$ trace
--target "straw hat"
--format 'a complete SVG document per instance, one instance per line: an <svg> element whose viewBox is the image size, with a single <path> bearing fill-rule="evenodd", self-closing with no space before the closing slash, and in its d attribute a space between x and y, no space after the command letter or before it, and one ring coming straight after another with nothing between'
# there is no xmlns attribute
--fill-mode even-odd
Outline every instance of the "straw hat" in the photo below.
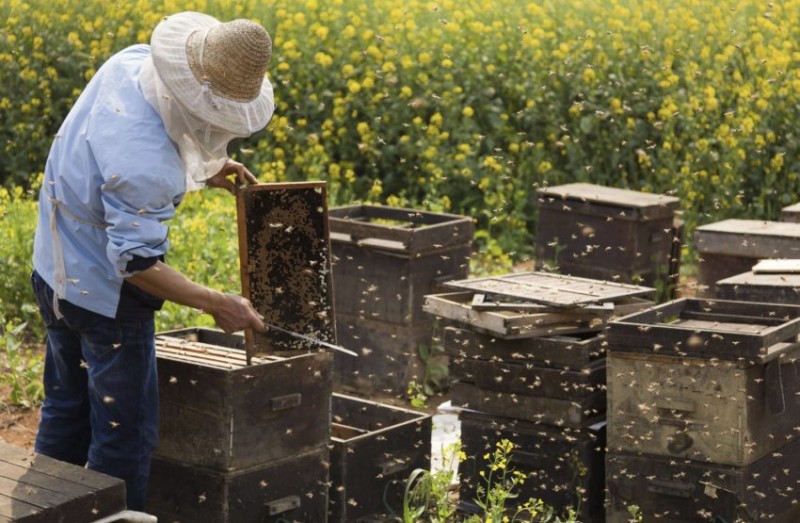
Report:
<svg viewBox="0 0 800 523"><path fill-rule="evenodd" d="M271 55L272 45L269 34L262 26L250 20L240 19L225 23L205 14L193 12L184 12L166 17L156 26L151 38L152 59L157 73L174 98L195 116L229 131L242 135L248 135L266 126L274 111L273 89L265 75Z"/></svg>

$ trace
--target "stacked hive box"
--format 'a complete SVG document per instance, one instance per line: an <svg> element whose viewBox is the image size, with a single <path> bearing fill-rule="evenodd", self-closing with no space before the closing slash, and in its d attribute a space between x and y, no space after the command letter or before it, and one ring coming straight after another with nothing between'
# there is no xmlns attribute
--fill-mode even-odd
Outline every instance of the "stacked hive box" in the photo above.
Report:
<svg viewBox="0 0 800 523"><path fill-rule="evenodd" d="M250 523L273 521L326 521L328 508L333 360L331 353L321 351L315 340L335 344L325 184L320 182L252 185L236 191L242 291L271 328L265 333L247 331L242 337L199 328L157 335L156 348L160 395L160 441L153 458L148 502L149 510L161 520L175 522Z"/></svg>
<svg viewBox="0 0 800 523"><path fill-rule="evenodd" d="M410 381L423 379L424 363L419 354L420 346L431 347L434 330L434 321L422 311L423 296L438 290L442 282L465 277L468 273L474 227L472 219L454 215L380 206L350 206L330 209L331 248L334 257L333 278L337 333L340 344L359 353L358 359L336 354L334 378L336 389L364 396L384 395L395 396L404 394Z"/></svg>
<svg viewBox="0 0 800 523"><path fill-rule="evenodd" d="M538 226L536 240L536 266L540 269L550 265L563 274L597 279L639 283L661 289L665 296L671 295L678 283L682 225L675 217L679 207L679 198L583 183L573 183L538 190Z"/></svg>
<svg viewBox="0 0 800 523"><path fill-rule="evenodd" d="M432 417L427 414L337 393L332 397L332 432L331 449L329 522L344 523L356 521L388 521L402 512L405 483L415 469L430 470Z"/></svg>
<svg viewBox="0 0 800 523"><path fill-rule="evenodd" d="M451 403L460 410L462 451L469 457L458 466L461 479L460 497L464 510L475 510L480 487L487 488L480 473L490 470L490 457L497 443L504 439L512 441L511 466L528 478L519 488L514 503L521 503L532 497L541 499L562 513L571 508L578 511L580 521L603 521L605 378L605 360L601 330L607 319L616 312L640 309L653 303L633 296L652 293L652 289L542 273L524 273L500 277L450 282L448 286L459 288L462 292L427 296L424 310L462 325L445 329L444 347L450 361Z"/></svg>
<svg viewBox="0 0 800 523"><path fill-rule="evenodd" d="M780 221L787 222L800 223L800 202L791 205L783 208L781 211Z"/></svg>
<svg viewBox="0 0 800 523"><path fill-rule="evenodd" d="M608 523L629 522L631 504L639 507L645 521L798 521L800 510L794 500L800 484L800 462L797 420L800 413L800 376L797 369L800 347L795 341L800 328L800 307L795 306L720 300L680 299L610 322L606 333L608 344L608 451L606 465Z"/></svg>
<svg viewBox="0 0 800 523"><path fill-rule="evenodd" d="M698 268L698 283L700 287L700 295L707 297L713 296L715 283L725 278L749 271L761 259L787 259L800 258L800 223L780 222L753 220L730 219L698 227L694 234L694 244L699 259Z"/></svg>
<svg viewBox="0 0 800 523"><path fill-rule="evenodd" d="M333 359L329 352L312 352L256 357L247 365L243 337L204 329L189 329L158 335L156 340L160 398L160 440L152 464L147 510L161 520L186 523L198 521L218 523L238 523L276 521L325 521L328 505L329 451Z"/></svg>
<svg viewBox="0 0 800 523"><path fill-rule="evenodd" d="M800 259L784 260L768 260L760 261L749 271L717 281L715 287L716 296L721 299L775 303L796 304L800 303Z"/></svg>

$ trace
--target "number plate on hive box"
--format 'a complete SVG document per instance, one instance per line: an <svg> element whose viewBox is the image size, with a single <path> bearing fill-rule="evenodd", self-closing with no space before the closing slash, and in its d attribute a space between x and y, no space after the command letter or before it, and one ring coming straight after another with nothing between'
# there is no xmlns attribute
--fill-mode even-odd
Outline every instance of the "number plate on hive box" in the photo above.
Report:
<svg viewBox="0 0 800 523"><path fill-rule="evenodd" d="M323 181L298 183L262 184L241 188L237 194L237 208L242 292L264 318L265 322L309 338L336 344L333 308L326 185ZM265 333L246 331L246 343L248 359L257 353L313 349L313 342L272 329Z"/></svg>

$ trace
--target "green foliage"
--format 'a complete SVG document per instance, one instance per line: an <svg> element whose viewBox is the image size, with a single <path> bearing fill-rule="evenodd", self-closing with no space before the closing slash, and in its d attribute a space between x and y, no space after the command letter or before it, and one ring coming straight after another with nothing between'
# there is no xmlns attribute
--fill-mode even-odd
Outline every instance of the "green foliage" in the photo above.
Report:
<svg viewBox="0 0 800 523"><path fill-rule="evenodd" d="M189 8L228 20L243 16L260 20L274 36L274 52L270 72L279 109L266 131L234 145L237 152L266 181L326 179L332 204L365 201L407 205L474 216L483 235L476 237L480 252L497 249L516 260L530 256L537 219L535 192L539 187L575 181L679 195L689 235L697 224L729 217L776 218L781 207L798 200L798 142L800 74L791 51L800 33L800 9L794 4L725 0L710 6L702 0L594 2L576 0L539 4L516 0L408 2L401 7L387 0L297 1L175 0L153 4L141 1L58 0L47 4L0 0L0 144L0 184L26 186L43 168L48 147L64 115L92 74L113 53L132 43L145 43L162 15Z"/></svg>
<svg viewBox="0 0 800 523"><path fill-rule="evenodd" d="M44 398L44 387L42 381L42 374L44 366L43 358L40 353L24 349L21 339L21 334L25 328L26 324L15 325L3 321L2 337L0 337L0 347L5 360L3 371L0 375L0 382L9 388L7 399L8 405L29 408L33 408L41 404Z"/></svg>
<svg viewBox="0 0 800 523"><path fill-rule="evenodd" d="M415 469L406 482L403 501L403 523L414 523L418 521L428 521L432 523L444 523L453 521L457 511L457 505L451 494L454 477L454 466L457 460L463 456L459 442L442 448L442 465L435 473L427 469Z"/></svg>
<svg viewBox="0 0 800 523"><path fill-rule="evenodd" d="M32 266L33 238L37 220L38 205L34 199L20 187L7 190L0 186L0 228L3 232L0 236L0 265L3 269L0 273L0 315L10 322L27 324L29 333L40 338L44 333L44 327L39 317L30 281Z"/></svg>

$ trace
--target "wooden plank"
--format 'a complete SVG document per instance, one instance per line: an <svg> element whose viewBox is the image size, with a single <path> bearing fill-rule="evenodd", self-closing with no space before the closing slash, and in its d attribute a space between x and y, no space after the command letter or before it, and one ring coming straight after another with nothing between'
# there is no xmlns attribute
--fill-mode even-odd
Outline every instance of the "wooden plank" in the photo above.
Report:
<svg viewBox="0 0 800 523"><path fill-rule="evenodd" d="M451 386L451 401L453 406L464 408L492 415L565 427L581 428L590 426L602 418L606 409L606 392L597 392L585 398L567 400L565 399L519 395L505 392L486 391L464 382L453 382Z"/></svg>
<svg viewBox="0 0 800 523"><path fill-rule="evenodd" d="M237 209L242 287L243 295L248 298L267 323L316 339L330 343L336 343L332 287L326 186L324 182L306 182L253 185L239 189L237 193ZM261 353L315 348L312 343L273 329L263 334L248 329L245 334L248 357Z"/></svg>
<svg viewBox="0 0 800 523"><path fill-rule="evenodd" d="M491 360L472 358L450 358L449 368L451 377L465 383L472 384L484 390L504 392L528 396L541 396L553 398L568 399L584 398L605 388L605 363L601 361L597 364L583 369L569 370L541 367L531 363L511 360Z"/></svg>
<svg viewBox="0 0 800 523"><path fill-rule="evenodd" d="M479 292L473 295L470 305L473 310L482 311L513 311L531 313L545 313L564 312L564 308L530 302L522 302L492 301L495 299L503 299L503 297L497 298L488 296ZM570 310L570 313L578 315L582 313L598 317L610 317L614 312L614 303L610 302L606 302L601 304L589 304L580 306Z"/></svg>
<svg viewBox="0 0 800 523"><path fill-rule="evenodd" d="M423 310L436 316L467 324L475 328L501 336L506 339L510 339L573 333L578 332L597 331L603 328L604 322L593 316L587 317L580 314L571 317L567 311L561 314L544 313L538 314L522 314L511 311L475 311L469 305L470 293L450 293L437 295L426 295Z"/></svg>
<svg viewBox="0 0 800 523"><path fill-rule="evenodd" d="M553 306L569 307L606 302L628 297L651 295L655 290L647 287L540 272L530 272L480 278L476 278L446 282L446 286L457 289L521 299Z"/></svg>
<svg viewBox="0 0 800 523"><path fill-rule="evenodd" d="M81 467L62 462L37 454L31 454L23 449L0 442L0 520L12 521L22 523L48 523L56 521L68 521L72 523L89 523L118 512L125 508L125 481Z"/></svg>
<svg viewBox="0 0 800 523"><path fill-rule="evenodd" d="M463 329L447 326L444 337L444 349L449 358L479 358L491 360L510 360L561 369L581 369L605 357L604 336L598 332L583 334L528 338L507 340L477 332L472 329Z"/></svg>
<svg viewBox="0 0 800 523"><path fill-rule="evenodd" d="M800 259L763 259L754 265L752 271L753 274L769 274L792 275L800 274Z"/></svg>

